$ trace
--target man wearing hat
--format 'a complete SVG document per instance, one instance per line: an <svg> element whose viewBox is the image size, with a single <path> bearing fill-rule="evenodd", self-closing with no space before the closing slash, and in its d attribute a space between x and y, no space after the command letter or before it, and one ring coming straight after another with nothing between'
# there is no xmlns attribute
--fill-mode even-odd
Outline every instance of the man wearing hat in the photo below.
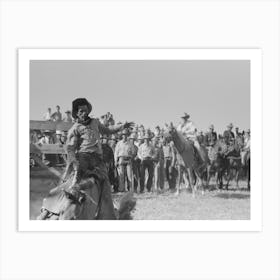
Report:
<svg viewBox="0 0 280 280"><path fill-rule="evenodd" d="M103 160L103 155L100 138L100 134L110 134L115 133L125 128L130 128L134 124L130 122L127 122L123 125L117 126L113 128L108 128L101 124L97 119L88 117L92 109L92 105L84 98L77 98L72 103L72 117L74 118L75 122L69 131L67 141L66 147L69 159L75 159L76 164L73 165L74 169L74 178L71 187L74 187L86 173L88 170L92 170L98 168L100 177L100 181L102 188L102 198L101 211L105 218L106 219L116 219L111 195L111 189L106 166Z"/></svg>
<svg viewBox="0 0 280 280"><path fill-rule="evenodd" d="M117 144L115 150L114 156L115 160L115 166L117 166L117 168L119 176L119 191L123 192L124 191L128 191L126 190L131 189L132 183L132 158L133 154L132 153L133 151L131 145L128 140L128 133L129 133L127 129L124 129L121 134L122 138ZM127 186L126 188L126 184L127 182Z"/></svg>
<svg viewBox="0 0 280 280"><path fill-rule="evenodd" d="M232 133L233 125L231 122L227 127L227 130L224 131L223 136L225 142L228 146L233 140L234 142L235 137L233 131Z"/></svg>
<svg viewBox="0 0 280 280"><path fill-rule="evenodd" d="M68 109L65 113L65 117L63 119L64 122L71 123L73 122L73 120L71 116L71 111L69 110Z"/></svg>
<svg viewBox="0 0 280 280"><path fill-rule="evenodd" d="M245 131L244 140L244 145L240 153L241 155L241 161L242 165L245 165L245 160L246 156L250 151L250 129L248 129Z"/></svg>
<svg viewBox="0 0 280 280"><path fill-rule="evenodd" d="M239 127L235 127L235 136L236 142L239 146L243 146L244 142L244 138L242 133L239 131Z"/></svg>
<svg viewBox="0 0 280 280"><path fill-rule="evenodd" d="M62 119L62 115L60 111L60 107L58 104L56 107L56 112L54 112L51 116L52 120L55 121L61 121Z"/></svg>
<svg viewBox="0 0 280 280"><path fill-rule="evenodd" d="M132 159L131 158L132 168L132 174L134 186L134 191L137 192L138 182L139 178L139 174L138 172L140 163L137 155L138 153L138 148L135 143L137 136L136 132L132 132L128 138L128 141L130 146Z"/></svg>
<svg viewBox="0 0 280 280"><path fill-rule="evenodd" d="M173 189L174 188L173 179L173 171L175 167L176 163L176 153L174 148L170 140L164 139L163 142L163 146L164 164L164 168L165 176L169 186L169 189Z"/></svg>
<svg viewBox="0 0 280 280"><path fill-rule="evenodd" d="M186 113L183 113L185 114L181 117L182 121L177 128L177 131L181 132L186 139L188 139L195 140L197 135L197 130L193 122L189 119L190 117L190 115Z"/></svg>
<svg viewBox="0 0 280 280"><path fill-rule="evenodd" d="M163 190L164 188L164 155L163 151L162 144L160 141L160 137L155 136L153 139L153 144L155 151L155 153L153 159L155 164L154 165L154 184L155 188L153 188L157 191Z"/></svg>
<svg viewBox="0 0 280 280"><path fill-rule="evenodd" d="M181 132L185 139L186 140L190 141L194 146L196 149L197 155L203 162L203 153L202 153L200 144L197 137L197 129L193 122L190 119L189 121L190 115L186 113L183 113L185 114L181 117L183 120L179 125L177 128L177 131Z"/></svg>
<svg viewBox="0 0 280 280"><path fill-rule="evenodd" d="M144 143L139 146L138 152L138 156L141 161L140 168L140 192L143 193L145 188L145 173L146 169L148 172L148 176L147 185L146 187L148 192L152 191L151 190L152 185L154 168L153 163L153 158L155 154L155 151L153 146L150 141L151 138L149 134L146 132L144 136Z"/></svg>
<svg viewBox="0 0 280 280"><path fill-rule="evenodd" d="M211 124L208 131L205 135L205 143L206 147L214 146L216 144L217 140L217 134L214 130L214 126L215 125Z"/></svg>

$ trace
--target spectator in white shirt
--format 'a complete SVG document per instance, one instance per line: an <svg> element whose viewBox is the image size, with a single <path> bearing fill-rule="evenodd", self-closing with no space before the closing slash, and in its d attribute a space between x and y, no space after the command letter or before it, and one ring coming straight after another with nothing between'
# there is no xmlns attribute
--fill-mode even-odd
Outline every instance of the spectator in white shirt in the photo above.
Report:
<svg viewBox="0 0 280 280"><path fill-rule="evenodd" d="M51 108L48 108L46 113L44 114L43 119L46 121L51 121L52 120L51 113Z"/></svg>

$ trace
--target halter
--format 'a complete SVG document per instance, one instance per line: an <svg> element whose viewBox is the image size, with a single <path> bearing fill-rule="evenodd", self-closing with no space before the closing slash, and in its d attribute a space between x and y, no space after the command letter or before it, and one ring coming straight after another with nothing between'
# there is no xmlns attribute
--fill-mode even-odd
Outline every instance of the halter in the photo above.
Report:
<svg viewBox="0 0 280 280"><path fill-rule="evenodd" d="M78 191L81 196L81 194L83 195L90 200L93 204L97 205L97 210L95 216L95 220L100 214L101 206L101 202L102 190L100 194L98 203L95 201L94 200L90 195L83 191ZM73 194L73 198L66 198L72 200L75 204L79 204L81 206L80 209L79 214L74 216L74 220L78 220L76 219L79 218L81 214L84 209L84 201L80 202ZM43 213L43 211L47 211L46 219L47 218L49 218L54 215L58 217L60 216L60 213L56 213L48 210L47 208L43 207L41 209L41 213Z"/></svg>
<svg viewBox="0 0 280 280"><path fill-rule="evenodd" d="M100 206L101 202L101 198L102 192L100 193L100 197L98 203L94 201L94 200L90 195L83 191L79 191L79 193L83 195L90 200L93 204L97 205L97 210L95 215L95 219L99 216L101 207ZM78 217L79 218L81 214L84 209L84 202L86 201L79 202L79 200L77 199L75 200L73 200L75 204L77 204L81 205L80 209L79 214L74 216L74 218L76 221Z"/></svg>

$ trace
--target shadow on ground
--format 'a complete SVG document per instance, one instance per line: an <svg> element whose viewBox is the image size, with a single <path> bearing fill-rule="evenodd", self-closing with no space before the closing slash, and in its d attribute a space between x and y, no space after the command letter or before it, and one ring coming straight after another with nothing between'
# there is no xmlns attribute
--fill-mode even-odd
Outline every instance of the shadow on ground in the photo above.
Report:
<svg viewBox="0 0 280 280"><path fill-rule="evenodd" d="M250 199L250 194L246 193L219 193L214 196L218 198L229 199Z"/></svg>

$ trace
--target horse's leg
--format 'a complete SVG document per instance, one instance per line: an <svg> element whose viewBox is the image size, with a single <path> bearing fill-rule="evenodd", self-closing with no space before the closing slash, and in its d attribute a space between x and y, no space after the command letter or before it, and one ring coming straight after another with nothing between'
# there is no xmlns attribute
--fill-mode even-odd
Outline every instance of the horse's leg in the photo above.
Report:
<svg viewBox="0 0 280 280"><path fill-rule="evenodd" d="M239 189L239 169L237 169L236 172L235 181L236 179L236 188Z"/></svg>
<svg viewBox="0 0 280 280"><path fill-rule="evenodd" d="M215 184L217 190L218 188L219 190L219 179L220 175L218 169L215 173L215 178L216 186Z"/></svg>
<svg viewBox="0 0 280 280"><path fill-rule="evenodd" d="M247 173L248 171L247 180L247 187L250 192L250 161L247 166Z"/></svg>
<svg viewBox="0 0 280 280"><path fill-rule="evenodd" d="M193 198L195 198L196 192L196 184L194 184L193 179L194 181L193 173L193 169L191 168L187 168L187 170L189 178L190 185L192 190L192 194Z"/></svg>
<svg viewBox="0 0 280 280"><path fill-rule="evenodd" d="M181 187L182 174L182 170L180 165L178 165L178 179L176 189L175 195L179 195Z"/></svg>
<svg viewBox="0 0 280 280"><path fill-rule="evenodd" d="M228 190L229 184L230 181L232 176L231 177L232 173L230 167L228 167L227 172L227 177L226 190Z"/></svg>
<svg viewBox="0 0 280 280"><path fill-rule="evenodd" d="M186 168L184 171L183 169L183 177L185 185L186 190L187 189L190 188L190 179L188 175Z"/></svg>
<svg viewBox="0 0 280 280"><path fill-rule="evenodd" d="M207 187L209 187L209 185L211 177L210 170L211 172L211 165L210 163L207 167L207 180L206 178L207 182Z"/></svg>
<svg viewBox="0 0 280 280"><path fill-rule="evenodd" d="M202 192L201 190L203 196L205 191L204 187L203 180L202 176L199 175L197 171L195 173L196 177L197 175L198 180L197 184L199 189L200 186L202 190Z"/></svg>

